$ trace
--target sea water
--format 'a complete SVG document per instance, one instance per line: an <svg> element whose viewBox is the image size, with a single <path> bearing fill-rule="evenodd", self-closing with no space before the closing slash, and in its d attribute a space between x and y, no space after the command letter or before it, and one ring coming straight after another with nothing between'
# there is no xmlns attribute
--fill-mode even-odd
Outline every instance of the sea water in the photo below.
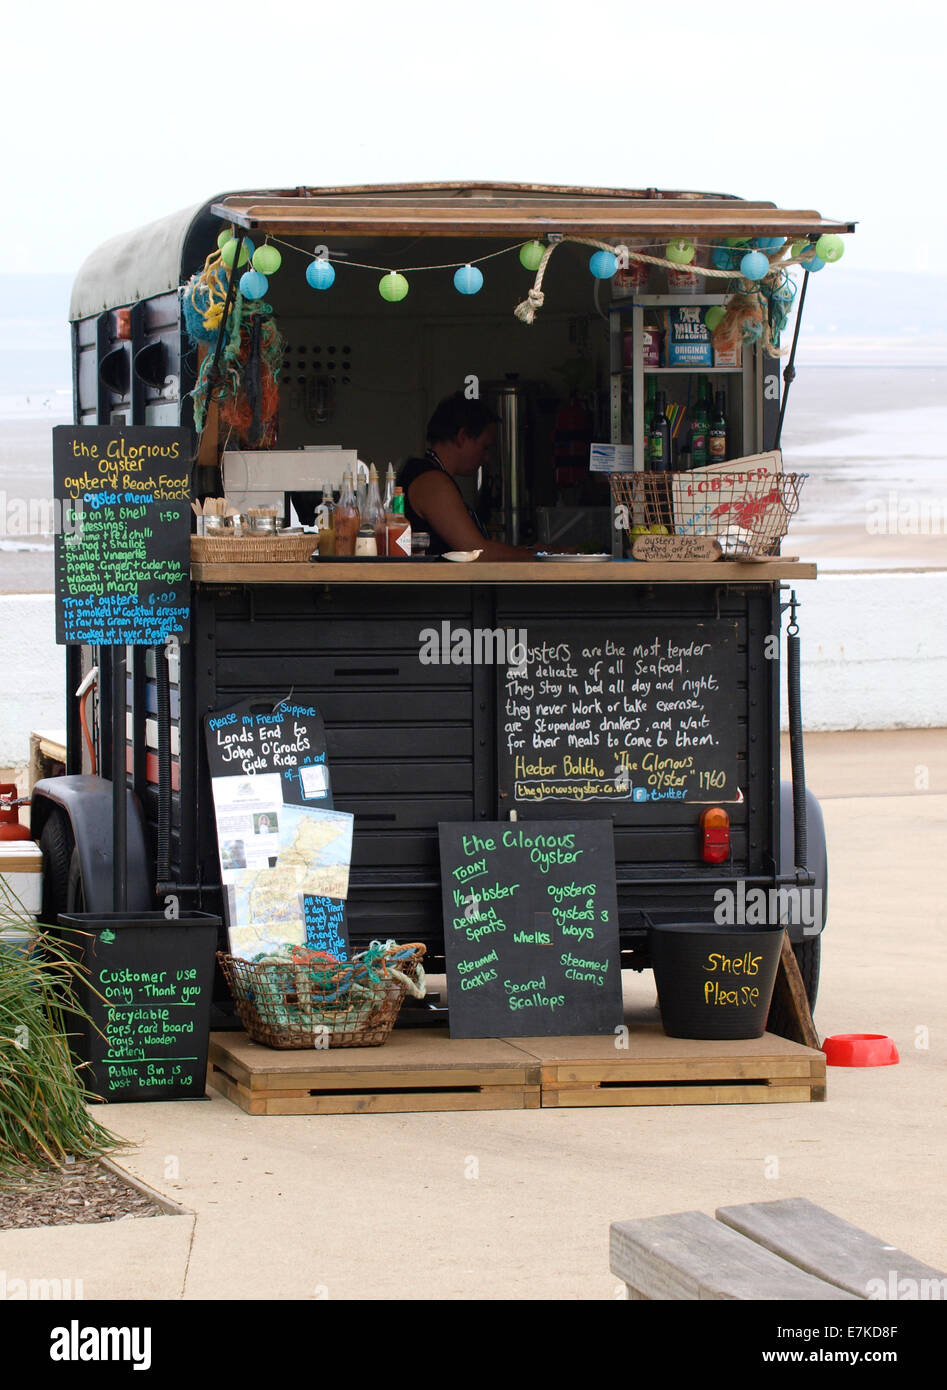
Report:
<svg viewBox="0 0 947 1390"><path fill-rule="evenodd" d="M782 440L785 469L809 474L784 552L818 560L823 569L947 568L947 524L938 524L938 517L947 518L947 366L924 367L802 365L791 388ZM48 385L0 394L0 504L21 498L26 504L49 501L51 482L51 428L72 420L67 362ZM4 534L3 509L0 505L0 592L51 592L53 581L51 536ZM392 440L393 453L409 454L413 440ZM912 508L916 514L917 530L912 529Z"/></svg>

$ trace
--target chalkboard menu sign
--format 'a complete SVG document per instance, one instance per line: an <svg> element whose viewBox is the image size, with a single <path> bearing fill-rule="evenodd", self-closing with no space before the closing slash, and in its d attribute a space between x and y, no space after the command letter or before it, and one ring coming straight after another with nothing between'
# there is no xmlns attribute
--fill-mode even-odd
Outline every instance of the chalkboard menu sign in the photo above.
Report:
<svg viewBox="0 0 947 1390"><path fill-rule="evenodd" d="M281 802L291 805L331 807L332 802L326 751L324 721L318 709L309 703L288 699L274 703L242 701L205 716L205 732L210 774L213 779L238 775L259 777L272 774L280 777Z"/></svg>
<svg viewBox="0 0 947 1390"><path fill-rule="evenodd" d="M338 960L347 961L349 957L349 947L345 914L346 900L314 895L303 895L303 908L307 948L334 955Z"/></svg>
<svg viewBox="0 0 947 1390"><path fill-rule="evenodd" d="M612 822L587 820L547 822L443 823L439 826L443 909L451 1037L465 1038L592 1034L610 1032L623 1021Z"/></svg>
<svg viewBox="0 0 947 1390"><path fill-rule="evenodd" d="M191 437L187 430L167 427L60 427L53 429L54 492L62 515L55 539L56 640L60 644L161 645L171 636L187 637L190 597L189 581Z"/></svg>
<svg viewBox="0 0 947 1390"><path fill-rule="evenodd" d="M219 919L203 913L171 920L156 912L127 916L122 914L64 915L59 920L68 931L65 939L88 973L87 982L77 988L78 1001L91 1020L75 1019L68 1028L77 1053L91 1065L83 1073L90 1091L105 1101L165 1100L204 1096L214 962Z"/></svg>
<svg viewBox="0 0 947 1390"><path fill-rule="evenodd" d="M738 679L737 623L725 621L660 624L628 621L617 623L604 641L572 625L530 625L524 639L525 661L499 670L499 787L504 808L554 817L618 802L737 801Z"/></svg>

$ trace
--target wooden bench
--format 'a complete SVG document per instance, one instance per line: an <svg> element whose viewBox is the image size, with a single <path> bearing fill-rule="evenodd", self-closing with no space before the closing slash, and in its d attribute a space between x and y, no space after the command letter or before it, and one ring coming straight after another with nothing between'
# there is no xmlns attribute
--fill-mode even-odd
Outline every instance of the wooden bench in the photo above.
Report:
<svg viewBox="0 0 947 1390"><path fill-rule="evenodd" d="M793 1198L717 1209L715 1221L700 1210L611 1224L610 1268L626 1285L630 1300L947 1300L947 1276L803 1198Z"/></svg>

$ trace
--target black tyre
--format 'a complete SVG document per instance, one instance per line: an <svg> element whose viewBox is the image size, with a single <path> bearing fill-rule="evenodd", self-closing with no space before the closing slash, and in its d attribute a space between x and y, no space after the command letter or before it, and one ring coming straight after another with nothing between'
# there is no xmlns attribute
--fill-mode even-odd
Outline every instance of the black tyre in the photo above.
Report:
<svg viewBox="0 0 947 1390"><path fill-rule="evenodd" d="M814 1010L819 984L821 960L821 935L794 945L794 951L809 1001L810 1009Z"/></svg>
<svg viewBox="0 0 947 1390"><path fill-rule="evenodd" d="M50 813L43 827L39 842L43 853L42 921L51 926L56 926L60 914L69 911L69 885L71 862L74 850L74 839L69 818L62 809L54 809Z"/></svg>
<svg viewBox="0 0 947 1390"><path fill-rule="evenodd" d="M84 913L86 909L85 895L78 846L73 848L70 862L67 889L67 912L72 913Z"/></svg>

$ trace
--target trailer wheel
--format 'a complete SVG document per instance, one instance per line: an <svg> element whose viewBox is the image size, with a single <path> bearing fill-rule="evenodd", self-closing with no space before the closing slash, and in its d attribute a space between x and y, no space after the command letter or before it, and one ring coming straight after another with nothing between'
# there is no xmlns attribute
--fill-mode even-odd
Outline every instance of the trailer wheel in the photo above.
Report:
<svg viewBox="0 0 947 1390"><path fill-rule="evenodd" d="M819 987L821 956L821 935L794 945L794 951L809 1001L810 1009L814 1009Z"/></svg>
<svg viewBox="0 0 947 1390"><path fill-rule="evenodd" d="M86 909L85 894L78 848L74 846L70 860L67 887L67 912L72 913L84 913Z"/></svg>
<svg viewBox="0 0 947 1390"><path fill-rule="evenodd" d="M71 863L75 850L74 839L69 818L62 810L53 809L47 817L40 836L40 845L43 855L42 919L47 925L55 926L61 913L69 911L69 886Z"/></svg>

